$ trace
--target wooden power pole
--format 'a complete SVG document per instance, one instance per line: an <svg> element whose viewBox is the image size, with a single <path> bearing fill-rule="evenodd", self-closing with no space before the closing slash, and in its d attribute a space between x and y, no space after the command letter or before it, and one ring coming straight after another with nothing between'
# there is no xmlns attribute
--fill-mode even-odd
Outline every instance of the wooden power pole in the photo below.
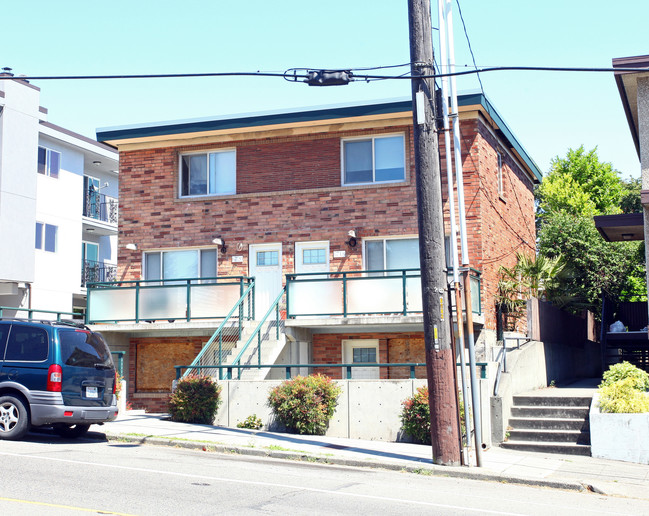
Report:
<svg viewBox="0 0 649 516"><path fill-rule="evenodd" d="M436 464L452 466L460 465L459 430L458 425L454 375L454 364L450 334L451 313L447 308L443 212L435 101L434 80L416 77L434 74L430 0L408 0L412 81L414 140L422 294L427 376L428 380L433 460Z"/></svg>

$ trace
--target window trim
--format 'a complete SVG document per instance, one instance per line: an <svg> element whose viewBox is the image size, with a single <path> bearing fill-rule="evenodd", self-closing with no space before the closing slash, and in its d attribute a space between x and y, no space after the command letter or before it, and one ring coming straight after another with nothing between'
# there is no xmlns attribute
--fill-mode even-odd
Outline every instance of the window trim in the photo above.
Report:
<svg viewBox="0 0 649 516"><path fill-rule="evenodd" d="M202 279L202 252L207 251L215 251L215 265L216 277L218 277L218 271L219 251L217 247L206 247L202 248L184 248L162 249L143 251L142 254L142 278L146 281L173 281L179 278L163 278L164 266L164 253L194 251L198 251L198 272L199 276L194 279ZM161 278L157 279L147 279L147 255L151 255L156 254L160 255L160 272Z"/></svg>
<svg viewBox="0 0 649 516"><path fill-rule="evenodd" d="M392 240L419 240L419 234L410 235L386 236L380 236L363 238L362 243L362 262L364 270L371 270L367 268L367 258L366 243L373 241L384 241L383 250L383 262L385 271L386 255L386 250L385 241Z"/></svg>
<svg viewBox="0 0 649 516"><path fill-rule="evenodd" d="M497 186L498 194L501 199L504 199L504 187L503 172L504 162L502 153L499 151L497 151Z"/></svg>
<svg viewBox="0 0 649 516"><path fill-rule="evenodd" d="M190 199L210 197L217 197L231 195L236 195L237 165L237 151L236 147L211 150L206 150L187 152L180 152L178 155L178 199ZM209 157L211 154L226 153L229 152L234 152L234 190L230 192L220 193L209 193ZM195 156L197 155L205 155L207 158L207 188L208 192L204 194L183 195L183 157L188 156Z"/></svg>
<svg viewBox="0 0 649 516"><path fill-rule="evenodd" d="M408 177L407 171L406 132L398 132L396 133L390 133L341 138L341 186L352 186L369 185L384 184L403 183L407 181ZM386 138L395 137L401 135L403 142L403 163L404 175L403 179L383 181L377 181L374 179L376 175L375 158L375 140ZM372 141L372 174L373 180L369 182L361 182L347 183L345 180L345 142L366 141L368 140Z"/></svg>
<svg viewBox="0 0 649 516"><path fill-rule="evenodd" d="M53 178L58 180L61 170L62 154L61 152L42 145L38 145L38 152L42 148L45 152L45 168L43 172L40 172L39 167L40 163L37 156L37 173L44 176ZM58 154L58 168L55 175L52 175L52 171L51 160L52 153Z"/></svg>
<svg viewBox="0 0 649 516"><path fill-rule="evenodd" d="M39 250L52 253L57 253L58 247L58 241L59 237L58 232L59 227L57 225L49 224L44 222L36 221L35 224L35 250ZM50 250L46 248L46 244L47 226L54 228L54 249ZM41 226L41 231L40 240L41 246L39 247L36 246L36 234L38 230L39 223Z"/></svg>

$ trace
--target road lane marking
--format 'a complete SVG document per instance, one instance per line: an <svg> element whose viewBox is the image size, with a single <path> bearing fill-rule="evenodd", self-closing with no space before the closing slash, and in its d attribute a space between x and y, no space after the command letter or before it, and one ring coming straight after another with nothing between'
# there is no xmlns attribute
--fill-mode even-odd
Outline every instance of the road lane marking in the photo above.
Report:
<svg viewBox="0 0 649 516"><path fill-rule="evenodd" d="M64 509L67 510L72 510L84 512L91 512L95 514L107 514L121 516L135 516L130 514L111 511L110 510L96 509L92 509L74 506L57 504L42 502L11 498L4 497L0 497L0 501L4 501L18 503Z"/></svg>

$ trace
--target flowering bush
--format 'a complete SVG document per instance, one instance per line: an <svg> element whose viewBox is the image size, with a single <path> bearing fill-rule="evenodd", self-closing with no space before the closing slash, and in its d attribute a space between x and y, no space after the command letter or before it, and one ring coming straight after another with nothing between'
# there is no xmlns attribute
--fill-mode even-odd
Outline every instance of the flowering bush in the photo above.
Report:
<svg viewBox="0 0 649 516"><path fill-rule="evenodd" d="M173 421L206 424L212 424L221 401L220 396L221 388L212 377L203 375L190 375L179 380L176 389L169 399L169 412Z"/></svg>
<svg viewBox="0 0 649 516"><path fill-rule="evenodd" d="M322 435L326 432L329 422L333 415L341 388L328 377L318 374L305 377L301 376L286 381L271 390L269 394L268 403L277 419L286 426L289 431L301 434Z"/></svg>
<svg viewBox="0 0 649 516"><path fill-rule="evenodd" d="M402 427L405 433L411 437L417 442L424 444L431 444L430 419L430 413L428 387L420 387L412 397L408 398L402 402L402 410L401 417ZM460 416L461 432L464 437L465 433L464 414L464 404L460 398Z"/></svg>

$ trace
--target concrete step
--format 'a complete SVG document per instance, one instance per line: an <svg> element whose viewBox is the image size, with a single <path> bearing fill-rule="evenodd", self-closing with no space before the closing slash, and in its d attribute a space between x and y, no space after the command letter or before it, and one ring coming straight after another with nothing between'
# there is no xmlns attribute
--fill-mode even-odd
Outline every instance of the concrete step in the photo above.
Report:
<svg viewBox="0 0 649 516"><path fill-rule="evenodd" d="M583 420L588 417L589 411L589 407L557 406L512 406L512 416L519 418L531 417L540 418L574 419Z"/></svg>
<svg viewBox="0 0 649 516"><path fill-rule="evenodd" d="M591 397L576 396L572 397L556 396L534 396L518 395L513 397L513 402L514 406L539 406L562 407L589 407L591 403Z"/></svg>
<svg viewBox="0 0 649 516"><path fill-rule="evenodd" d="M590 444L590 437L589 432L584 432L577 430L547 430L525 429L513 429L509 431L509 438L513 441L544 443L557 443Z"/></svg>
<svg viewBox="0 0 649 516"><path fill-rule="evenodd" d="M558 443L539 443L516 441L510 440L500 444L501 447L508 449L533 452L546 453L551 453L575 455L580 455L591 456L590 445Z"/></svg>
<svg viewBox="0 0 649 516"><path fill-rule="evenodd" d="M589 423L587 419L558 418L516 417L509 420L509 426L517 430L522 429L547 430L562 430L585 431L589 431Z"/></svg>

